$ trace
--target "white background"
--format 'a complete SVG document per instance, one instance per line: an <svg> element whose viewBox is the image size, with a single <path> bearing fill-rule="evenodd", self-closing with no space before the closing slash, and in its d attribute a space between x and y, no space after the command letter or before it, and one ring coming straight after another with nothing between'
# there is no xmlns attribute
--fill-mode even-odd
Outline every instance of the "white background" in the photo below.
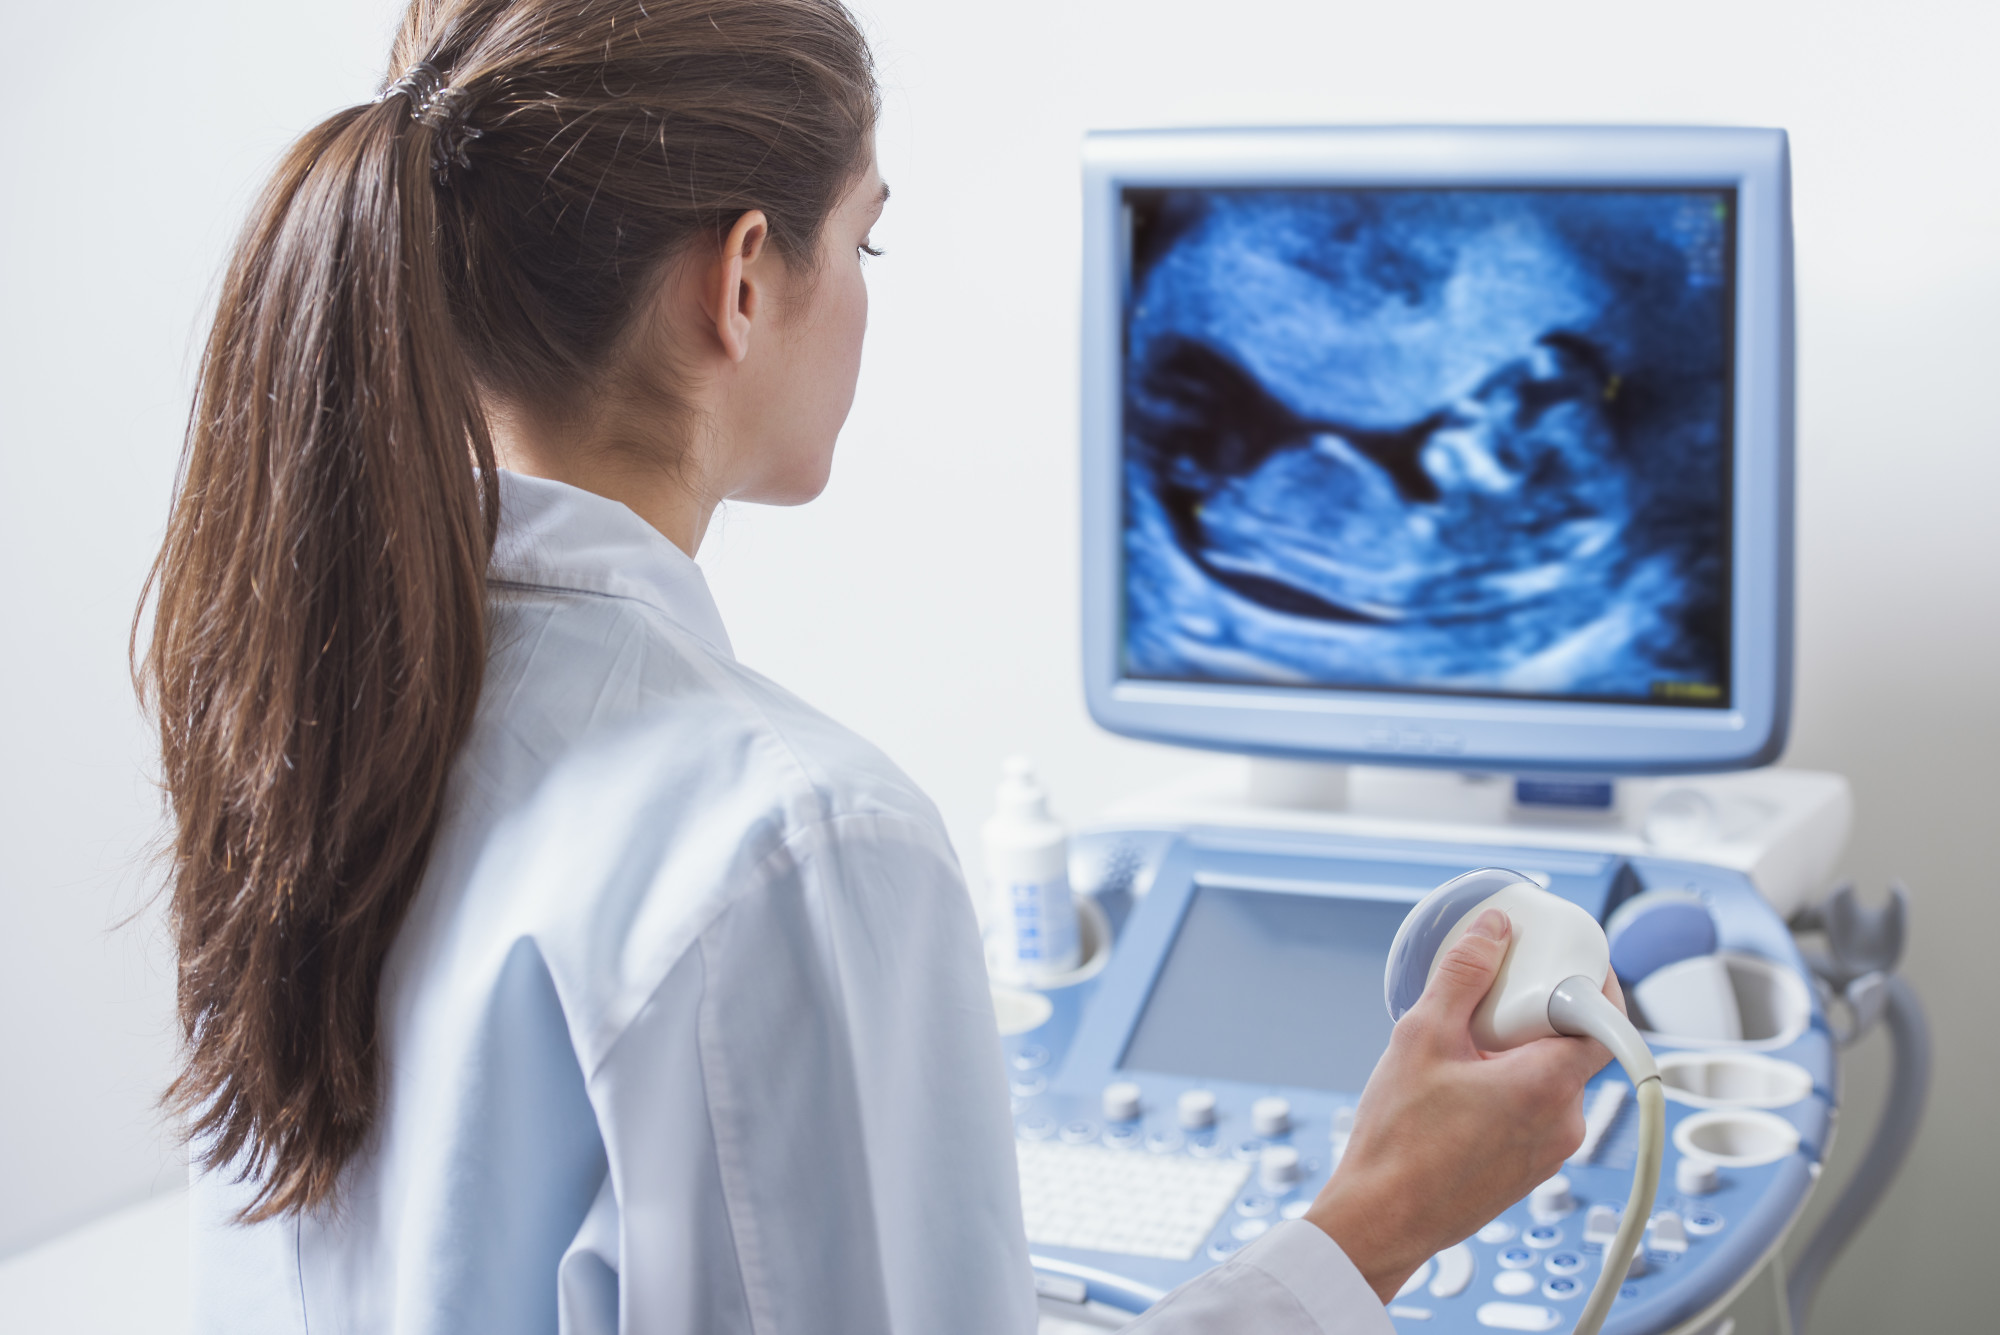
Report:
<svg viewBox="0 0 2000 1335"><path fill-rule="evenodd" d="M1684 122L1783 125L1793 133L1799 274L1800 548L1798 713L1789 763L1847 772L1860 799L1849 870L1871 886L1906 876L1919 904L1910 970L1934 1008L1942 1061L1927 1132L1904 1178L1825 1293L1818 1332L1880 1332L1916 1313L1930 1330L1984 1327L2000 1160L1993 1147L2000 922L2000 702L2000 245L2000 9L1973 3L1422 3L880 0L866 7L887 87L881 158L893 187L862 387L829 492L807 510L728 514L702 553L742 657L884 745L938 800L967 850L1003 753L1033 753L1073 817L1199 760L1102 736L1084 716L1077 672L1075 425L1079 135L1091 127L1370 121ZM171 1058L171 972L154 917L117 925L146 901L142 853L158 809L123 659L130 614L167 505L194 354L223 253L263 172L290 136L378 85L396 7L390 0L108 0L73 6L4 0L9 52L0 160L0 782L0 1256L176 1182L182 1171L151 1107ZM1852 1061L1837 1178L1871 1123L1883 1065L1871 1047Z"/></svg>

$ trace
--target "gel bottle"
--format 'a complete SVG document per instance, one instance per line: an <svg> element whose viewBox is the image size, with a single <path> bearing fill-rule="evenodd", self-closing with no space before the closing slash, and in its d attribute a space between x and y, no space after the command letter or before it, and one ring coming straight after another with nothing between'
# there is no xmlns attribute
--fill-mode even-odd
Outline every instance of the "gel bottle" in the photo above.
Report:
<svg viewBox="0 0 2000 1335"><path fill-rule="evenodd" d="M1081 963L1078 918L1067 875L1068 844L1065 828L1050 815L1047 794L1028 759L1016 756L1005 761L994 815L984 825L983 838L988 885L1005 947L1008 971L1024 982L1044 981L1074 970Z"/></svg>

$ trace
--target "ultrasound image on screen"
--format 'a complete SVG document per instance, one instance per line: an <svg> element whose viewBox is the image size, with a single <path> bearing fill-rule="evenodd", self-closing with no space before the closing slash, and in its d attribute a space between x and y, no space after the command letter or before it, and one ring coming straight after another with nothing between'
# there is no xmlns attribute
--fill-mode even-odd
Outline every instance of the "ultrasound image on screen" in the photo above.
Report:
<svg viewBox="0 0 2000 1335"><path fill-rule="evenodd" d="M1127 191L1133 269L1127 309L1124 399L1125 673L1138 678L1727 706L1734 191L1725 189L1177 189Z"/></svg>

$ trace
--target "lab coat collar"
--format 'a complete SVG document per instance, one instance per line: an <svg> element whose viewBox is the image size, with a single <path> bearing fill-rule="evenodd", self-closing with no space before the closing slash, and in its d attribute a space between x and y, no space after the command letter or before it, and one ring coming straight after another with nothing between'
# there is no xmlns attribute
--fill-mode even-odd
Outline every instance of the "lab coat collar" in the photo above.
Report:
<svg viewBox="0 0 2000 1335"><path fill-rule="evenodd" d="M498 469L501 525L489 575L497 583L566 590L636 600L655 609L723 656L733 659L733 649L700 567L676 545L623 504L567 484Z"/></svg>

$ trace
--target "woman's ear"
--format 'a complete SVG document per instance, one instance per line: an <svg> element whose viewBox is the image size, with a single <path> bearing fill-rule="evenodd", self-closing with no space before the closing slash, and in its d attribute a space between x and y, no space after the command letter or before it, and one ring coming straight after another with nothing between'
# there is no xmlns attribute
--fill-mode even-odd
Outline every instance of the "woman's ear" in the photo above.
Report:
<svg viewBox="0 0 2000 1335"><path fill-rule="evenodd" d="M708 303L718 342L730 362L741 363L748 355L753 327L761 320L774 294L776 257L769 248L769 221L759 209L745 212L729 231L712 272Z"/></svg>

